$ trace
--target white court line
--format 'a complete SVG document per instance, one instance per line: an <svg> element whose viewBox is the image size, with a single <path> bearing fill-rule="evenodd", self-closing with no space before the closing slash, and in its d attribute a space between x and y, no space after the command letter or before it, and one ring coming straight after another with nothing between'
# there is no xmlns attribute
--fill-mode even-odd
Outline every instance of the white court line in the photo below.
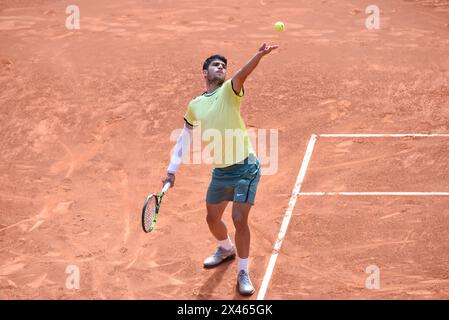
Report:
<svg viewBox="0 0 449 320"><path fill-rule="evenodd" d="M312 134L308 144L304 158L298 174L296 182L293 189L292 194L290 198L288 207L285 213L284 217L273 251L259 291L258 293L257 300L263 300L265 296L272 273L284 238L292 215L293 210L305 176L317 138L318 135Z"/></svg>
<svg viewBox="0 0 449 320"><path fill-rule="evenodd" d="M449 137L449 134L418 134L414 133L416 134L320 134L319 137L370 137Z"/></svg>
<svg viewBox="0 0 449 320"><path fill-rule="evenodd" d="M289 205L285 213L284 217L278 237L274 246L273 252L263 279L262 284L258 293L257 300L263 300L265 296L274 268L284 238L292 215L293 210L297 200L298 196L346 195L416 195L420 196L425 195L430 195L449 196L449 192L312 192L300 193L300 191L315 144L317 139L317 135L312 134L299 172L297 178L292 194L290 198ZM449 137L449 134L320 134L319 137L331 137L365 137L367 138L372 137Z"/></svg>
<svg viewBox="0 0 449 320"><path fill-rule="evenodd" d="M325 195L333 196L337 195L348 196L449 196L449 192L303 192L298 194L298 196L327 196Z"/></svg>

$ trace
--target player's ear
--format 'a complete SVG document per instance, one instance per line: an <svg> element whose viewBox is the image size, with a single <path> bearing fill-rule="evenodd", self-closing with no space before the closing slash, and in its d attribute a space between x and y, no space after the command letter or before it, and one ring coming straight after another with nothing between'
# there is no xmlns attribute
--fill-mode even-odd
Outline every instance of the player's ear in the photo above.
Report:
<svg viewBox="0 0 449 320"><path fill-rule="evenodd" d="M208 73L209 72L205 69L203 69L203 76L206 77L207 77Z"/></svg>

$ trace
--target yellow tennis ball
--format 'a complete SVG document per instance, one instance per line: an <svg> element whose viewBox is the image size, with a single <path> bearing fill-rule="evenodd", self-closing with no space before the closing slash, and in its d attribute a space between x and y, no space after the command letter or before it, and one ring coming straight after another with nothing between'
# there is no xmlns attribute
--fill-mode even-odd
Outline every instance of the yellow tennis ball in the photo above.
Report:
<svg viewBox="0 0 449 320"><path fill-rule="evenodd" d="M275 24L275 28L276 30L281 32L282 30L283 32L285 27L283 22L276 22Z"/></svg>

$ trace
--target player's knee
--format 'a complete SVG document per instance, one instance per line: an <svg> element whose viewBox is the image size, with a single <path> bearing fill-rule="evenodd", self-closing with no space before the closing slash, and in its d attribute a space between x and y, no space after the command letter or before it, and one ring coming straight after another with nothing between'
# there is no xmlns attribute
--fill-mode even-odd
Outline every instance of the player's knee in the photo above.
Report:
<svg viewBox="0 0 449 320"><path fill-rule="evenodd" d="M220 220L217 216L218 215L208 214L206 216L206 221L208 225L213 225L217 224Z"/></svg>

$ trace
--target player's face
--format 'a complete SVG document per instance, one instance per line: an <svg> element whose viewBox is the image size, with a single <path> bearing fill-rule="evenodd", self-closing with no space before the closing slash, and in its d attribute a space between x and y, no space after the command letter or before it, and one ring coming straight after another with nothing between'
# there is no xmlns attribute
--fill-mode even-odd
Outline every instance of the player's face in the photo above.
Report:
<svg viewBox="0 0 449 320"><path fill-rule="evenodd" d="M211 62L207 71L207 77L209 81L217 82L222 83L224 82L226 75L226 66L224 62L220 60L215 60Z"/></svg>

